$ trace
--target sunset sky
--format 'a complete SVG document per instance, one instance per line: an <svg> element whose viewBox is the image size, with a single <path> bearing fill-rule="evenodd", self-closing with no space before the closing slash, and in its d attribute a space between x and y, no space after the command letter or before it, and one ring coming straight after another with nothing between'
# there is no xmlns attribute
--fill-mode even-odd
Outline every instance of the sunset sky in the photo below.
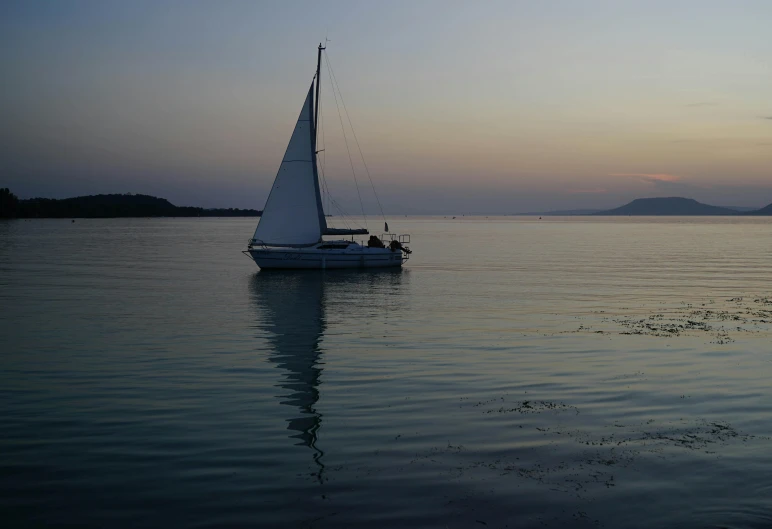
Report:
<svg viewBox="0 0 772 529"><path fill-rule="evenodd" d="M575 208L614 207L637 197L684 196L720 206L762 206L772 202L772 1L490 1L213 2L61 1L51 2L5 1L0 4L0 116L0 183L22 197L131 192L163 196L178 205L262 208L316 68L316 46L327 37L329 56L371 174L387 214L504 213ZM335 198L351 211L360 209L326 72L323 77L326 172ZM358 161L357 173L368 211L375 208L366 174Z"/></svg>

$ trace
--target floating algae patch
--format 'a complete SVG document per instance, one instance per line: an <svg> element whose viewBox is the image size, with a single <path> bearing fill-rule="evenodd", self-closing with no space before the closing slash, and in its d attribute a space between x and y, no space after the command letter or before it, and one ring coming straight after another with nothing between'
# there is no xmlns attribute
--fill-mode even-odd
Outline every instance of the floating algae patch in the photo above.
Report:
<svg viewBox="0 0 772 529"><path fill-rule="evenodd" d="M598 425L589 415L582 415L578 407L560 402L529 400L507 403L507 395L479 402L472 405L495 422L499 413L540 414L538 423L534 424L530 417L512 418L523 423L509 446L497 446L494 450L478 449L473 442L464 446L447 443L416 454L410 464L432 469L449 479L483 483L493 482L509 486L544 487L545 491L569 494L581 499L591 499L605 489L634 484L638 473L648 467L652 461L666 461L672 458L712 459L752 441L768 443L770 438L744 433L725 420L700 418L663 421L652 419L632 422L622 418ZM514 426L509 421L505 427Z"/></svg>
<svg viewBox="0 0 772 529"><path fill-rule="evenodd" d="M492 408L485 411L486 414L497 413L505 413L536 414L548 411L572 411L578 414L579 412L577 408L563 403L542 400L536 401L524 400L512 406L503 405L497 408Z"/></svg>
<svg viewBox="0 0 772 529"><path fill-rule="evenodd" d="M616 315L613 310L593 311L594 317L577 317L577 319L592 320L581 324L575 330L563 331L563 333L577 333L615 335L635 335L674 338L708 336L710 343L723 344L734 342L738 336L744 333L765 334L772 334L772 298L764 297L735 297L717 301L713 299L708 299L698 303L683 302L666 306L663 302L654 307L642 306L634 311L628 308L621 308Z"/></svg>

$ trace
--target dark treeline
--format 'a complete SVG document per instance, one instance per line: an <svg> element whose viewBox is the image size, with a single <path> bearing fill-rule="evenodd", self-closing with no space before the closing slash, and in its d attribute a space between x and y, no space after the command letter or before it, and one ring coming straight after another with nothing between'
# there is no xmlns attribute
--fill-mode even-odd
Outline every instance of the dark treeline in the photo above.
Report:
<svg viewBox="0 0 772 529"><path fill-rule="evenodd" d="M53 199L37 198L21 200L4 187L0 192L0 218L106 218L129 217L253 217L260 216L261 211L252 209L224 208L208 209L197 207L179 207L162 198L138 194L113 194L85 196L63 199Z"/></svg>

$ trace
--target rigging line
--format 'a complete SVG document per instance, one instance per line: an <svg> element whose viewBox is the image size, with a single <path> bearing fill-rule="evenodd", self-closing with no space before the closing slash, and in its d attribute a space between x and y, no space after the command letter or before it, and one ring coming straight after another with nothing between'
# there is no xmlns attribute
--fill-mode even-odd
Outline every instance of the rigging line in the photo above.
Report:
<svg viewBox="0 0 772 529"><path fill-rule="evenodd" d="M327 61L328 69L328 74L330 74L330 79L332 87L332 90L337 109L342 130L345 144L353 175L362 212L363 220L367 229L367 221L362 200L360 191L356 177L353 161L350 152L341 113L335 88L335 84L332 79L330 63L327 53L325 51L325 57Z"/></svg>
<svg viewBox="0 0 772 529"><path fill-rule="evenodd" d="M319 115L318 126L321 132L322 149L318 153L322 153L320 165L321 179L322 190L324 194L323 198L327 203L326 211L332 212L334 206L343 224L347 229L358 225L344 208L334 199L325 175L326 159L326 143L324 121L323 99L320 91L320 95L318 100L319 104Z"/></svg>
<svg viewBox="0 0 772 529"><path fill-rule="evenodd" d="M329 193L329 186L327 189L330 202L332 206L336 209L339 214L344 225L348 228L352 227L349 222L350 221L355 225L357 224L352 220L348 214L337 201L333 198L331 193Z"/></svg>
<svg viewBox="0 0 772 529"><path fill-rule="evenodd" d="M383 219L386 222L385 216L375 187L368 168L351 120L344 101L343 96L336 78L333 69L326 51L325 52L325 56L331 76L340 95L342 104L354 138L369 180Z"/></svg>
<svg viewBox="0 0 772 529"><path fill-rule="evenodd" d="M353 219L337 201L333 198L332 193L329 192L329 188L325 180L325 185L327 185L327 189L329 200L331 204L336 210L339 214L342 221L346 228L351 228L352 225L356 226L357 224Z"/></svg>
<svg viewBox="0 0 772 529"><path fill-rule="evenodd" d="M348 213L343 206L339 203L333 198L330 198L333 204L343 217L344 222L351 221L355 225L357 225L353 218L353 216Z"/></svg>
<svg viewBox="0 0 772 529"><path fill-rule="evenodd" d="M335 200L332 200L333 205L340 215L340 218L343 224L346 228L351 229L353 224L355 226L357 225L343 209Z"/></svg>
<svg viewBox="0 0 772 529"><path fill-rule="evenodd" d="M325 195L330 205L334 206L340 215L343 222L346 227L351 228L347 220L347 215L336 201L333 199L324 175L324 169L321 167L322 177L321 181L323 190L325 191ZM332 208L327 208L329 212Z"/></svg>
<svg viewBox="0 0 772 529"><path fill-rule="evenodd" d="M321 174L321 180L322 190L324 191L326 199L328 200L328 206L333 206L334 206L337 211L340 215L341 219L343 223L346 228L350 228L349 220L349 216L337 202L332 198L332 194L330 191L328 183L327 183L324 171L324 167L323 164L320 168ZM331 211L332 207L328 207L326 211Z"/></svg>
<svg viewBox="0 0 772 529"><path fill-rule="evenodd" d="M331 212L333 205L340 215L340 216L343 223L346 228L351 228L349 221L348 215L336 201L332 198L332 194L326 179L325 172L326 149L325 145L324 132L323 104L320 98L320 107L319 126L321 130L322 136L323 149L319 152L323 152L322 159L320 164L321 182L322 190L324 194L324 198L327 202L327 206L326 211Z"/></svg>
<svg viewBox="0 0 772 529"><path fill-rule="evenodd" d="M331 190L329 182L327 181L325 176L325 183L327 191L328 200L337 211L344 226L348 228L359 225L339 203L335 199ZM355 173L354 174L355 184L358 184ZM356 190L359 192L358 186ZM361 203L361 195L360 197L360 205Z"/></svg>

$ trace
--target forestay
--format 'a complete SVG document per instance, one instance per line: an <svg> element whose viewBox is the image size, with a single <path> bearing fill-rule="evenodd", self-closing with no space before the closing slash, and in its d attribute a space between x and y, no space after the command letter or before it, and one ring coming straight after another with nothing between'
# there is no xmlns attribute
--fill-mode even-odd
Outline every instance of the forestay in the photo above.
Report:
<svg viewBox="0 0 772 529"><path fill-rule="evenodd" d="M307 96L253 238L255 243L271 246L307 246L317 243L326 229L326 224L321 206L316 170L314 146L313 105L313 84Z"/></svg>

